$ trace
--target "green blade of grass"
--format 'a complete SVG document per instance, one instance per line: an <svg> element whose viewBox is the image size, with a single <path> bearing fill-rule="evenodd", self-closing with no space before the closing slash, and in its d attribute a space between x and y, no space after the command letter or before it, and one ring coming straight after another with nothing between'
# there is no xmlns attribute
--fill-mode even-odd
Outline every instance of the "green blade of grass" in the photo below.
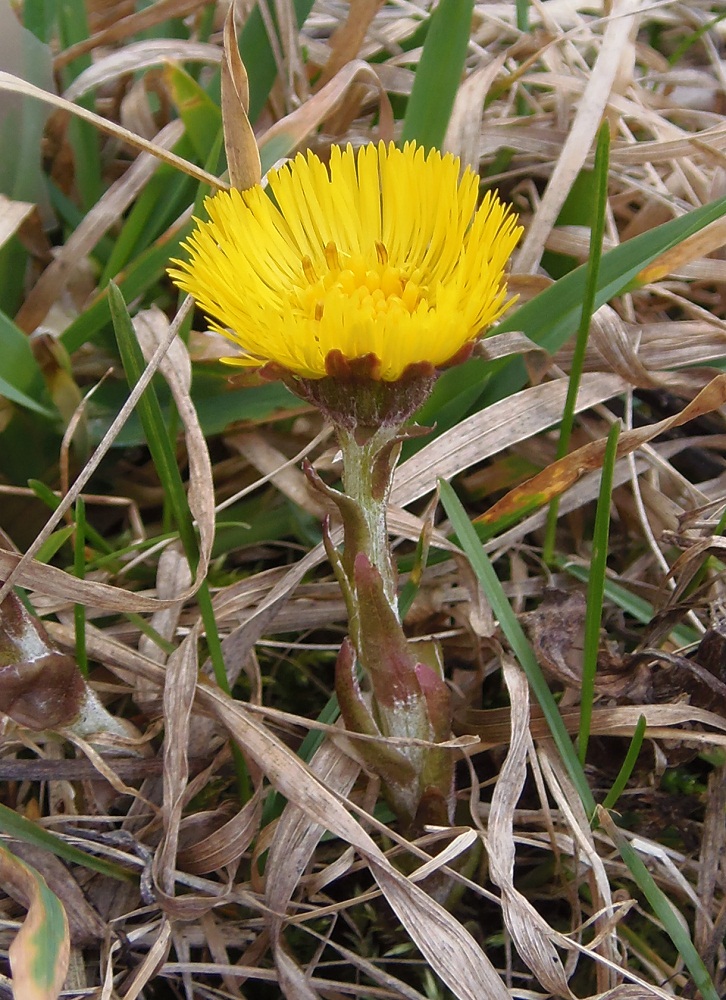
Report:
<svg viewBox="0 0 726 1000"><path fill-rule="evenodd" d="M32 351L28 338L4 312L0 312L0 394L12 402L46 418L58 420L58 412L53 405L47 391L40 367Z"/></svg>
<svg viewBox="0 0 726 1000"><path fill-rule="evenodd" d="M636 280L639 273L659 256L726 214L726 198L721 198L639 235L603 254L600 266L594 310L614 297L638 286ZM509 314L496 329L498 333L510 330L520 330L550 353L556 352L577 328L580 321L588 271L587 263L566 275L529 302ZM483 363L489 380L481 401L482 407L510 395L528 382L525 364L519 359L502 359L502 361Z"/></svg>
<svg viewBox="0 0 726 1000"><path fill-rule="evenodd" d="M602 808L606 810L613 809L625 788L630 778L636 763L642 746L647 724L645 716L641 715L638 720L626 757L610 790L603 801Z"/></svg>
<svg viewBox="0 0 726 1000"><path fill-rule="evenodd" d="M30 396L1 376L0 377L0 396L4 397L9 401L25 408L45 418L53 418L55 415L53 411L43 406Z"/></svg>
<svg viewBox="0 0 726 1000"><path fill-rule="evenodd" d="M183 547L193 575L199 563L198 542L182 479L177 463L173 442L169 436L164 417L154 386L150 384L139 401L138 410L150 452L165 495L169 501ZM129 385L134 386L142 376L145 364L123 296L115 284L109 283L109 303L120 354ZM226 694L230 693L219 636L208 584L205 579L197 592L197 600L204 625L207 644L217 684ZM246 802L250 794L249 779L243 755L233 743L241 798Z"/></svg>
<svg viewBox="0 0 726 1000"><path fill-rule="evenodd" d="M427 34L420 60L416 69L415 77L404 120L401 141L414 140L428 148L442 146L464 70L473 13L473 0L442 0L431 15Z"/></svg>
<svg viewBox="0 0 726 1000"><path fill-rule="evenodd" d="M592 816L595 809L595 802L571 740L549 687L529 642L504 592L503 588L470 520L453 489L446 481L439 480L442 502L460 544L470 562L497 619L540 704L559 752L588 815Z"/></svg>
<svg viewBox="0 0 726 1000"><path fill-rule="evenodd" d="M99 136L98 129L73 115L68 126L68 133L74 156L75 182L84 210L90 210L100 198L103 190ZM66 48L89 37L90 33L88 23L85 0L66 0L58 5L58 23L61 47ZM86 54L78 57L66 67L63 75L66 88L83 70L91 66L91 56ZM85 97L78 100L78 105L94 111L93 97Z"/></svg>
<svg viewBox="0 0 726 1000"><path fill-rule="evenodd" d="M54 493L46 484L36 479L30 479L27 486L32 490L36 497L53 511L57 509L61 502L61 498ZM100 552L107 554L111 554L113 550L111 545L105 540L101 534L90 525L85 523L85 536L92 546Z"/></svg>
<svg viewBox="0 0 726 1000"><path fill-rule="evenodd" d="M689 34L685 38L668 58L668 62L670 66L675 66L690 48L699 41L702 37L710 32L719 23L726 18L726 12L721 12L709 20L701 24L697 30Z"/></svg>
<svg viewBox="0 0 726 1000"><path fill-rule="evenodd" d="M56 5L54 0L24 0L22 10L23 24L30 31L42 42L47 43L51 40L53 28L56 21Z"/></svg>
<svg viewBox="0 0 726 1000"><path fill-rule="evenodd" d="M707 970L675 908L655 882L639 854L624 835L619 831L611 817L604 809L599 808L597 818L610 836L628 867L634 879L684 961L703 1000L720 1000Z"/></svg>
<svg viewBox="0 0 726 1000"><path fill-rule="evenodd" d="M75 864L120 881L134 882L138 880L136 875L121 866L80 850L44 828L32 822L1 803L0 806L0 832L21 841L46 850L71 864Z"/></svg>
<svg viewBox="0 0 726 1000"><path fill-rule="evenodd" d="M610 601L630 615L637 621L643 624L648 624L653 620L655 613L653 606L646 600L632 593L624 587L611 580L605 580L605 594ZM684 625L676 625L670 633L670 637L681 647L691 646L699 641L701 637L694 629ZM562 558L557 558L554 563L564 571L584 582L589 581L590 572L588 567L579 564L571 563Z"/></svg>
<svg viewBox="0 0 726 1000"><path fill-rule="evenodd" d="M600 633L609 547L610 512L615 468L620 430L620 423L615 423L610 430L603 462L601 481L593 536L591 565L587 591L578 746L580 762L584 767L590 733L598 657L600 646Z"/></svg>
<svg viewBox="0 0 726 1000"><path fill-rule="evenodd" d="M40 547L34 558L39 562L45 564L49 563L63 546L69 541L74 531L74 525L66 525L66 526L52 533Z"/></svg>
<svg viewBox="0 0 726 1000"><path fill-rule="evenodd" d="M417 421L424 425L435 425L435 435L453 426L469 413L511 395L529 383L528 374L520 357L490 361L475 358L463 366L456 366L442 373L428 401L417 414ZM637 236L605 253L601 259L594 308L598 308L614 297L637 285L636 278L644 268L662 254L724 215L726 211L726 198L722 198ZM555 282L552 286L506 316L497 327L497 333L519 329L550 353L558 351L578 327L588 270L585 264ZM403 456L408 457L424 446L423 438L405 442Z"/></svg>
<svg viewBox="0 0 726 1000"><path fill-rule="evenodd" d="M568 451L575 419L576 400L580 387L592 316L594 311L607 208L609 165L609 146L610 136L609 125L607 121L600 127L595 158L594 175L595 192L588 261L586 265L585 288L575 348L571 365L567 393L556 452L555 461L564 457ZM543 551L543 558L546 564L550 564L554 551L559 505L559 499L555 498L549 507Z"/></svg>
<svg viewBox="0 0 726 1000"><path fill-rule="evenodd" d="M78 496L75 507L74 560L74 575L80 579L85 578L86 570L85 552L86 538L86 528L85 505L83 498ZM88 675L88 661L86 647L86 613L84 604L74 604L74 611L76 660L79 668L84 677Z"/></svg>
<svg viewBox="0 0 726 1000"><path fill-rule="evenodd" d="M258 118L267 100L277 75L277 66L272 48L259 7L255 6L246 20L240 39L240 53L248 72L250 93L249 118L253 124ZM313 0L293 0L293 8L297 25L301 27L313 7ZM272 23L277 31L277 23L273 7L270 11Z"/></svg>
<svg viewBox="0 0 726 1000"><path fill-rule="evenodd" d="M199 555L196 535L173 445L167 434L162 412L155 392L150 384L138 403L138 410L149 449L163 490L170 503L183 547L193 574L198 563ZM119 350L129 386L133 387L139 380L145 367L145 363L126 305L118 288L112 283L109 288L110 307Z"/></svg>

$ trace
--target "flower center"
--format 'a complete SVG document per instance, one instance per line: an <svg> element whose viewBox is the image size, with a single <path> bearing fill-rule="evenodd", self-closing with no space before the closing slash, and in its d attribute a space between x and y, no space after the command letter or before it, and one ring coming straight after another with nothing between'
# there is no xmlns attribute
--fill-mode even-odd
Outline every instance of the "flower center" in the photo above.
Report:
<svg viewBox="0 0 726 1000"><path fill-rule="evenodd" d="M420 270L416 269L409 276L401 269L390 264L387 248L380 242L375 243L376 257L375 263L360 254L347 254L339 251L334 242L329 242L324 249L325 265L317 272L310 257L304 256L301 263L304 283L296 292L300 307L307 316L318 321L322 320L325 310L333 300L347 299L363 316L405 311L413 313L428 290L420 284Z"/></svg>

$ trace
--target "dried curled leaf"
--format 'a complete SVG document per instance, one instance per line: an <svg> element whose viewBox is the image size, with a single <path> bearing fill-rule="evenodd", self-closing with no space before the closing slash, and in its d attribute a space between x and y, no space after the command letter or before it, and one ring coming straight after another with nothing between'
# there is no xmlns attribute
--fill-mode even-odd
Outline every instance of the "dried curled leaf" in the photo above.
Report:
<svg viewBox="0 0 726 1000"><path fill-rule="evenodd" d="M85 684L76 664L70 655L57 651L52 645L40 622L31 616L17 596L11 591L0 605L0 704L4 712L16 721L33 729L40 730L73 724L80 713L85 691Z"/></svg>
<svg viewBox="0 0 726 1000"><path fill-rule="evenodd" d="M260 157L254 133L248 117L249 101L249 89L247 73L239 53L236 36L234 16L235 4L231 3L225 22L224 31L224 54L222 62L221 93L221 105L225 146L232 186L241 190L245 190L259 184L261 177Z"/></svg>
<svg viewBox="0 0 726 1000"><path fill-rule="evenodd" d="M136 732L129 723L117 719L106 710L84 679L73 657L58 650L51 642L41 622L28 611L14 592L10 591L0 604L0 709L16 722L36 731L65 728L82 737L103 732L127 739Z"/></svg>

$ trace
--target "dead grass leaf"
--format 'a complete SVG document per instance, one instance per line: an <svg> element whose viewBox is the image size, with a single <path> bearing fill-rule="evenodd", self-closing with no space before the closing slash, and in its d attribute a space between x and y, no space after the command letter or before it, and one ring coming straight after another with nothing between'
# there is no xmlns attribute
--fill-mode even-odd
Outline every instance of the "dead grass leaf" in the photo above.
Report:
<svg viewBox="0 0 726 1000"><path fill-rule="evenodd" d="M542 506L564 492L585 473L600 467L605 452L606 440L602 439L584 446L562 459L553 463L540 473L521 486L514 489L476 520L481 523L495 524L499 519L506 518L536 506ZM661 434L694 418L713 411L726 403L726 376L720 375L711 381L680 413L657 423L622 433L618 443L617 457L621 458Z"/></svg>
<svg viewBox="0 0 726 1000"><path fill-rule="evenodd" d="M460 472L516 443L543 431L559 422L567 391L567 380L555 380L518 392L467 418L423 448L397 469L391 499L393 503L408 503L433 490L438 478L449 479ZM626 386L619 376L599 373L595 376L584 375L575 408L579 412L622 392Z"/></svg>
<svg viewBox="0 0 726 1000"><path fill-rule="evenodd" d="M58 54L54 61L54 68L57 73L79 57L100 47L114 44L140 32L148 30L170 19L184 17L203 6L207 0L158 0L147 7L126 16L115 18L109 26L71 45Z"/></svg>
<svg viewBox="0 0 726 1000"><path fill-rule="evenodd" d="M583 166L604 114L611 91L616 82L624 52L632 49L631 34L637 27L642 0L615 0L610 9L598 55L578 105L577 111L556 164L551 174L546 191L514 261L514 270L531 273L536 270L546 238L556 219L577 175Z"/></svg>
<svg viewBox="0 0 726 1000"><path fill-rule="evenodd" d="M562 944L559 934L552 929L534 907L514 886L515 848L513 826L514 809L524 789L527 759L532 743L529 727L529 686L522 670L503 658L502 667L511 706L511 735L509 749L494 789L486 839L491 879L501 889L504 920L519 954L543 986L557 997L572 998L562 963L554 946L555 941Z"/></svg>
<svg viewBox="0 0 726 1000"><path fill-rule="evenodd" d="M469 166L478 172L480 160L480 147L485 99L493 83L507 60L507 53L503 52L486 65L468 75L458 90L442 147L461 159L462 166Z"/></svg>
<svg viewBox="0 0 726 1000"><path fill-rule="evenodd" d="M136 73L155 66L176 63L200 62L214 65L222 62L222 53L218 45L187 39L156 38L127 44L119 50L109 52L101 56L77 76L62 95L66 100L74 102L94 90L108 84L129 73Z"/></svg>
<svg viewBox="0 0 726 1000"><path fill-rule="evenodd" d="M495 1000L510 1000L508 993L490 962L471 936L448 912L393 868L374 842L342 804L293 753L273 738L266 728L248 715L240 704L232 702L216 691L200 691L199 695L225 725L231 734L266 774L277 790L306 813L315 823L329 830L357 849L363 856L392 908L431 966L460 1000L478 1000L483 995Z"/></svg>
<svg viewBox="0 0 726 1000"><path fill-rule="evenodd" d="M32 203L14 200L0 193L0 246L4 245L20 228L35 210L36 206Z"/></svg>
<svg viewBox="0 0 726 1000"><path fill-rule="evenodd" d="M260 149L279 150L281 156L286 155L306 139L335 112L341 110L348 100L355 105L356 113L359 109L362 85L366 85L366 90L373 88L378 95L379 107L378 135L385 141L392 141L394 133L392 109L388 95L376 70L369 64L361 60L354 60L341 69L328 83L296 109L277 121L265 132L260 141Z"/></svg>
<svg viewBox="0 0 726 1000"><path fill-rule="evenodd" d="M0 71L0 90L22 94L36 99L68 112L88 122L101 131L130 145L134 148L151 154L160 160L187 174L202 183L207 184L214 190L227 188L225 184L196 165L108 120L83 107L33 85L4 71Z"/></svg>
<svg viewBox="0 0 726 1000"><path fill-rule="evenodd" d="M235 29L235 14L236 0L232 0L225 20L224 31L224 50L222 62L221 91L221 107L225 147L230 178L232 187L244 191L260 183L261 176L260 158L256 139L248 117L249 103L249 84L246 69L240 56Z"/></svg>
<svg viewBox="0 0 726 1000"><path fill-rule="evenodd" d="M57 256L45 269L25 299L15 319L16 324L27 333L34 331L43 321L76 270L80 260L88 256L101 239L118 220L143 189L159 165L159 158L147 154L141 154L119 180L113 183L85 216L64 244ZM165 127L155 138L154 145L161 149L168 149L174 146L185 131L180 121L174 121Z"/></svg>

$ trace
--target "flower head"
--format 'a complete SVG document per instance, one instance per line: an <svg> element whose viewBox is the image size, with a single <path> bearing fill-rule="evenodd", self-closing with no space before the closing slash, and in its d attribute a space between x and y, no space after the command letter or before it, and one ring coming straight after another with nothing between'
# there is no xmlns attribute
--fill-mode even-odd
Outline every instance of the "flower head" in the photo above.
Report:
<svg viewBox="0 0 726 1000"><path fill-rule="evenodd" d="M478 176L467 167L461 178L459 159L407 143L402 150L382 142L359 149L332 147L329 167L310 151L268 174L268 191L261 186L219 193L205 201L210 221L200 223L185 245L189 259L176 261L169 274L182 289L190 293L210 318L212 327L236 343L242 353L227 360L235 364L284 370L295 378L317 380L340 371L349 362L368 378L395 383L411 366L438 368L453 360L507 309L504 268L521 232L510 209L489 193L477 210Z"/></svg>

